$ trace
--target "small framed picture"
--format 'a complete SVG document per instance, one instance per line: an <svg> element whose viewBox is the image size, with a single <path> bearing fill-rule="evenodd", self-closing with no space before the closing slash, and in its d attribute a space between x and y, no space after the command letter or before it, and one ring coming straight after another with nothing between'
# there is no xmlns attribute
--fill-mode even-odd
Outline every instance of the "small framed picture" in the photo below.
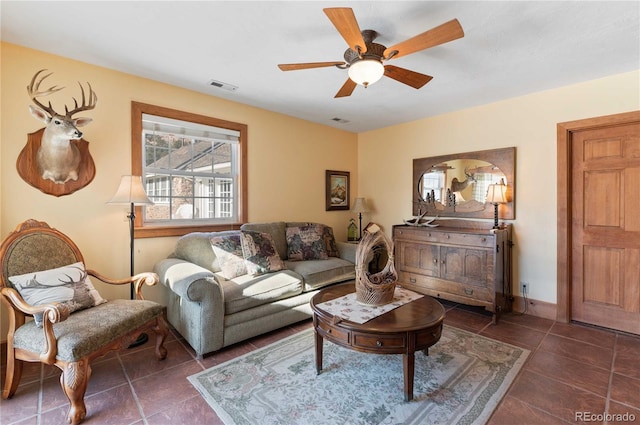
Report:
<svg viewBox="0 0 640 425"><path fill-rule="evenodd" d="M350 210L350 173L343 171L326 170L326 211L343 210Z"/></svg>

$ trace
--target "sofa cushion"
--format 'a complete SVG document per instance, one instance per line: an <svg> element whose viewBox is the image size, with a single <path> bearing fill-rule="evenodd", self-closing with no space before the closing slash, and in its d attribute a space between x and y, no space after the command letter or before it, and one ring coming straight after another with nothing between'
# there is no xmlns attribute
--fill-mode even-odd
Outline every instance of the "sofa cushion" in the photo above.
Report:
<svg viewBox="0 0 640 425"><path fill-rule="evenodd" d="M317 260L326 260L328 257L325 242L323 238L324 226L316 225L304 225L306 226L287 227L286 231L288 250L288 261Z"/></svg>
<svg viewBox="0 0 640 425"><path fill-rule="evenodd" d="M241 230L256 231L265 233L269 233L272 237L278 253L283 260L287 259L286 227L285 222L266 222L264 223L246 223L241 226Z"/></svg>
<svg viewBox="0 0 640 425"><path fill-rule="evenodd" d="M62 267L14 276L10 276L9 280L28 304L35 306L56 302L62 303L69 309L70 313L95 306L106 302L94 287L85 270L85 266L82 261ZM35 314L34 319L36 326L42 327L42 314Z"/></svg>
<svg viewBox="0 0 640 425"><path fill-rule="evenodd" d="M240 233L237 232L233 234L221 235L214 233L211 239L211 244L215 255L219 264L222 275L226 278L231 279L246 274L247 270L242 249Z"/></svg>
<svg viewBox="0 0 640 425"><path fill-rule="evenodd" d="M291 270L302 276L304 281L304 292L315 290L334 283L348 280L355 279L355 266L354 264L340 258L332 257L326 260L288 261L285 262L287 269Z"/></svg>
<svg viewBox="0 0 640 425"><path fill-rule="evenodd" d="M242 247L247 273L254 276L277 271L284 269L285 266L276 248L271 234L255 231L249 231L241 230L241 239Z"/></svg>
<svg viewBox="0 0 640 425"><path fill-rule="evenodd" d="M225 308L225 315L231 314L275 301L288 298L302 293L303 285L301 276L289 270L283 270L281 271L257 276L243 275L230 280L220 278L220 274L216 274L223 288Z"/></svg>
<svg viewBox="0 0 640 425"><path fill-rule="evenodd" d="M340 255L338 250L336 241L334 236L333 229L329 226L320 223L306 222L287 222L286 225L287 228L292 227L313 226L311 225L321 226L322 230L322 237L325 243L327 254L330 257L339 257Z"/></svg>

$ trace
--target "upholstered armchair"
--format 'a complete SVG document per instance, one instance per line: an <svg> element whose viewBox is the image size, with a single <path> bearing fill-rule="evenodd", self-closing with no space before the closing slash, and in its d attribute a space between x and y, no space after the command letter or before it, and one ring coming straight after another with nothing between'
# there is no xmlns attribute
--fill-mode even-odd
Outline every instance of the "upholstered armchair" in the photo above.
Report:
<svg viewBox="0 0 640 425"><path fill-rule="evenodd" d="M125 279L113 280L84 267L84 259L77 246L64 234L39 221L28 220L17 227L0 245L0 288L2 301L8 307L10 323L7 338L7 366L5 383L2 394L3 399L10 399L18 388L24 362L40 362L57 367L63 371L60 378L61 386L70 403L66 422L73 424L79 424L86 416L84 397L91 371L91 361L111 351L126 348L141 334L147 331L156 333L155 354L160 361L168 355L164 345L168 331L164 307L154 302L142 299L142 285L156 285L159 277L154 273L141 273ZM100 297L88 276L109 284L121 285L134 283L136 300L105 300ZM45 301L37 304L27 302L38 297ZM49 299L60 299L60 302L45 302ZM35 320L26 320L32 315Z"/></svg>

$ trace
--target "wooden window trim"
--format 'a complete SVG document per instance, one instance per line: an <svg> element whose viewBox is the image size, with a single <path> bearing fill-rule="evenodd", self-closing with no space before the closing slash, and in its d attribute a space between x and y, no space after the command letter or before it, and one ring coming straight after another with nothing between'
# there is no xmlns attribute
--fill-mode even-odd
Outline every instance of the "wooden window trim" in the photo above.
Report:
<svg viewBox="0 0 640 425"><path fill-rule="evenodd" d="M142 175L142 144L140 138L142 131L142 117L143 113L213 126L233 130L240 131L239 143L240 169L238 180L239 194L238 219L237 223L228 223L216 225L205 225L201 224L189 225L168 225L143 223L142 207L135 207L135 220L134 225L136 238L146 238L176 236L181 236L191 232L208 232L238 229L248 218L247 173L247 125L163 107L132 101L131 106L131 175Z"/></svg>

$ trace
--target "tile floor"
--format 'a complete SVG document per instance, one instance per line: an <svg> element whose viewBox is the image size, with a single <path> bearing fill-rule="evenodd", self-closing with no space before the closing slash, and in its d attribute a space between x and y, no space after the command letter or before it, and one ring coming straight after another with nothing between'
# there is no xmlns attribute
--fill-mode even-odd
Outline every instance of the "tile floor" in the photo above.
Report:
<svg viewBox="0 0 640 425"><path fill-rule="evenodd" d="M529 349L532 354L489 421L489 425L593 423L630 423L600 420L597 416L606 413L635 415L635 423L640 424L640 337L574 324L569 325L531 316L513 314L505 315L496 326L490 324L490 316L475 308L445 302L447 310L445 323ZM171 335L167 344L169 355L165 361L156 362L150 343L132 350L111 354L94 363L92 375L85 398L88 411L87 424L168 424L201 424L214 425L222 423L185 377L312 326L309 320L210 354L200 361L196 360L193 351L176 335ZM59 386L59 370L54 367L27 364L18 390L12 400L0 400L0 424L64 424L68 403ZM2 377L4 382L5 353L2 353ZM576 412L585 412L582 418L576 418Z"/></svg>

